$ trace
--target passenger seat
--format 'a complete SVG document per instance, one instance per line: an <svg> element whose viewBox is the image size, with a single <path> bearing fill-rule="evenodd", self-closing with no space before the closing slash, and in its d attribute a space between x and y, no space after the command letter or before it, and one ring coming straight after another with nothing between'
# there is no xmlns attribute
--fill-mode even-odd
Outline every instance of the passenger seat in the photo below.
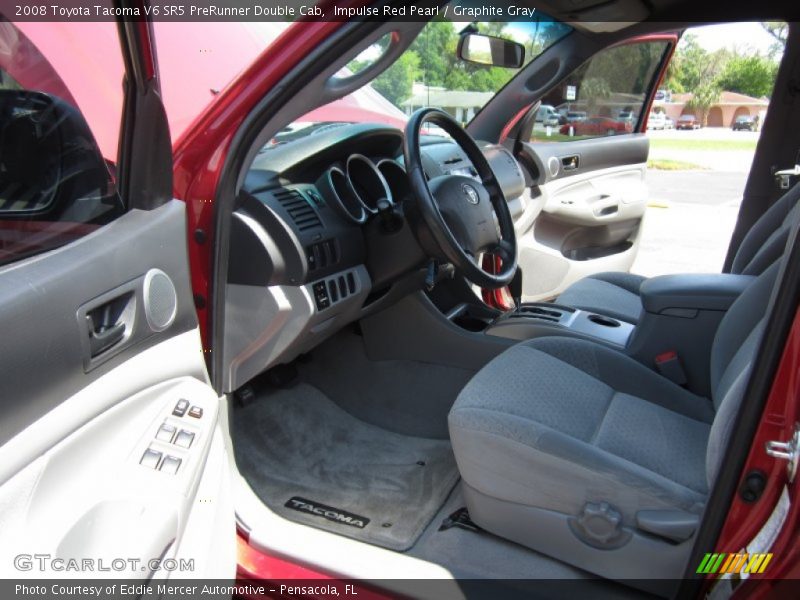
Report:
<svg viewBox="0 0 800 600"><path fill-rule="evenodd" d="M556 300L558 304L598 313L636 324L641 317L642 307L640 287L648 278L638 275L621 272L606 272L589 276L576 282L567 288ZM800 184L797 184L763 214L747 233L736 254L730 273L756 276L762 273L781 256L787 241L792 222L800 211Z"/></svg>

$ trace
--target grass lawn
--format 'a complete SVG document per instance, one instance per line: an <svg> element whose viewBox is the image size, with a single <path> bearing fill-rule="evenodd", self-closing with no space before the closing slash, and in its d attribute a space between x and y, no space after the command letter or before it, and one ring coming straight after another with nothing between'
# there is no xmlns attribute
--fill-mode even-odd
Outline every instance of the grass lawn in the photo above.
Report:
<svg viewBox="0 0 800 600"><path fill-rule="evenodd" d="M647 164L648 168L652 169L670 171L693 170L705 170L705 167L692 163L678 160L664 159L650 159Z"/></svg>
<svg viewBox="0 0 800 600"><path fill-rule="evenodd" d="M558 133L555 129L549 137L543 132L537 130L532 141L537 143L556 142L564 142L577 141L594 138L599 136L570 136Z"/></svg>
<svg viewBox="0 0 800 600"><path fill-rule="evenodd" d="M755 151L757 140L746 139L740 140L718 140L688 139L684 140L678 139L658 139L651 138L650 143L651 150L655 149L693 151Z"/></svg>

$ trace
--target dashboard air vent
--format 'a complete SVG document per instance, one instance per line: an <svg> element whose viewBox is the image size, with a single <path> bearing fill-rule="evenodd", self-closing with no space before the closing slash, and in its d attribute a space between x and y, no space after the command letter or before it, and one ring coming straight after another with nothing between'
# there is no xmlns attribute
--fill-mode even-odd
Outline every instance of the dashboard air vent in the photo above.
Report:
<svg viewBox="0 0 800 600"><path fill-rule="evenodd" d="M322 223L314 208L308 202L297 190L281 189L272 194L286 210L293 221L300 231L305 231L322 227Z"/></svg>

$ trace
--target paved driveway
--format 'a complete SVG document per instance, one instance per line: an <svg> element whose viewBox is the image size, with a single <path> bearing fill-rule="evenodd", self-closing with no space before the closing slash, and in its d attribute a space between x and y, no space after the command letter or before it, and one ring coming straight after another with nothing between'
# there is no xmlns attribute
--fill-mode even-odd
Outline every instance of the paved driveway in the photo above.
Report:
<svg viewBox="0 0 800 600"><path fill-rule="evenodd" d="M647 180L651 200L685 204L702 205L717 205L735 203L738 207L747 179L747 172L711 171L665 171L650 169L647 175Z"/></svg>
<svg viewBox="0 0 800 600"><path fill-rule="evenodd" d="M737 217L746 175L741 173L670 171L652 171L648 173L651 202L646 214L639 254L632 268L633 272L648 276L685 272L715 273L722 269L728 245Z"/></svg>
<svg viewBox="0 0 800 600"><path fill-rule="evenodd" d="M647 276L685 272L720 272L735 223L754 150L699 150L689 151L657 149L650 153L652 158L668 158L705 166L707 170L673 171L649 170L647 178L651 201L646 214L639 255L631 271ZM728 129L705 129L696 131L659 131L650 133L652 139L713 141L719 142L757 139L758 133L734 132Z"/></svg>

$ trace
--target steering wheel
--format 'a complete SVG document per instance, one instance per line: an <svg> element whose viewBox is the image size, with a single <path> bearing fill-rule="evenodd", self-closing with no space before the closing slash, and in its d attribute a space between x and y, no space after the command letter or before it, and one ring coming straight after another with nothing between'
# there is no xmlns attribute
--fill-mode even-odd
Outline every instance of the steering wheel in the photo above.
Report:
<svg viewBox="0 0 800 600"><path fill-rule="evenodd" d="M421 218L444 257L472 283L484 288L495 289L507 286L513 278L517 268L517 245L513 222L504 194L487 160L473 138L447 113L435 108L424 108L415 112L410 118L405 128L404 159L410 186L416 198ZM446 175L427 180L422 164L420 140L422 126L426 123L437 125L446 132L465 153L478 173L480 181L468 176L458 175ZM488 273L479 266L477 259L481 253L488 253L501 257L502 264L498 273Z"/></svg>

